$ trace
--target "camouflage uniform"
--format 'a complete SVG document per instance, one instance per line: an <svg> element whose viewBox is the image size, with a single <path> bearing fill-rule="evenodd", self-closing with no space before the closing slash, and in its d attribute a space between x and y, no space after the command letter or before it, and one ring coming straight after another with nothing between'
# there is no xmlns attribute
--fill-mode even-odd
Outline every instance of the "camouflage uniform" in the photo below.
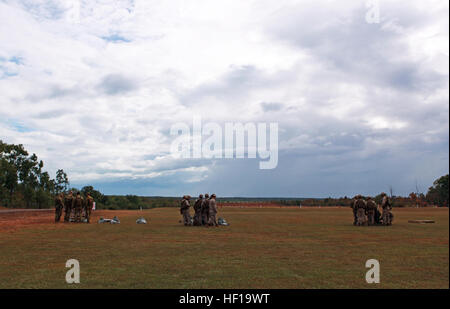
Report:
<svg viewBox="0 0 450 309"><path fill-rule="evenodd" d="M209 200L209 219L208 224L211 226L218 226L216 218L217 210L216 201L216 197L214 193Z"/></svg>
<svg viewBox="0 0 450 309"><path fill-rule="evenodd" d="M356 197L354 197L351 202L350 207L351 207L353 212L353 216L354 220L353 221L353 225L356 225L357 223L357 210L355 206L356 201Z"/></svg>
<svg viewBox="0 0 450 309"><path fill-rule="evenodd" d="M195 201L194 208L195 212L193 224L196 226L198 226L202 225L202 218L201 209L203 201L203 196L204 195L200 194L198 199Z"/></svg>
<svg viewBox="0 0 450 309"><path fill-rule="evenodd" d="M375 202L369 197L366 204L366 212L368 219L368 224L371 225L375 225L376 223L376 214L377 206Z"/></svg>
<svg viewBox="0 0 450 309"><path fill-rule="evenodd" d="M362 198L362 196L359 196L355 203L355 207L357 210L357 224L358 226L365 225L367 224L366 207L366 203Z"/></svg>
<svg viewBox="0 0 450 309"><path fill-rule="evenodd" d="M184 196L182 202L181 201L180 213L182 214L183 218L183 222L185 226L187 226L191 225L191 217L189 212L190 204L189 202L190 196Z"/></svg>
<svg viewBox="0 0 450 309"><path fill-rule="evenodd" d="M379 207L378 204L375 210L375 223L377 224L381 224L381 212L379 211Z"/></svg>
<svg viewBox="0 0 450 309"><path fill-rule="evenodd" d="M393 216L391 212L392 207L388 197L385 193L382 193L383 198L382 201L381 205L382 209L382 215L383 225L391 225Z"/></svg>
<svg viewBox="0 0 450 309"><path fill-rule="evenodd" d="M61 214L62 216L62 211L64 207L63 195L61 194L60 194L55 197L55 222L59 222L60 220Z"/></svg>
<svg viewBox="0 0 450 309"><path fill-rule="evenodd" d="M87 194L85 203L84 204L84 216L88 223L90 222L90 218L91 212L93 206L94 200L90 195L91 194Z"/></svg>
<svg viewBox="0 0 450 309"><path fill-rule="evenodd" d="M64 222L69 222L70 220L72 210L73 202L73 195L71 190L68 195L65 197L64 202L64 210L65 214L64 218Z"/></svg>
<svg viewBox="0 0 450 309"><path fill-rule="evenodd" d="M202 221L202 225L207 225L209 221L209 194L205 194L205 199L203 199L201 206L201 213Z"/></svg>
<svg viewBox="0 0 450 309"><path fill-rule="evenodd" d="M84 202L83 198L82 197L78 192L76 196L73 200L74 216L74 222L81 222L81 213L83 208Z"/></svg>

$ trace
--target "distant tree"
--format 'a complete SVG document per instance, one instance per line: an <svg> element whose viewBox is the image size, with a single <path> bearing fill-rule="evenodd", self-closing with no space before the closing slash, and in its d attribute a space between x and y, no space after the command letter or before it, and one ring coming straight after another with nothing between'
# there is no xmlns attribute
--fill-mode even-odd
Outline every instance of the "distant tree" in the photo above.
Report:
<svg viewBox="0 0 450 309"><path fill-rule="evenodd" d="M56 174L55 189L56 193L66 192L69 187L69 180L67 175L64 171L63 169L58 169Z"/></svg>
<svg viewBox="0 0 450 309"><path fill-rule="evenodd" d="M104 205L106 204L107 198L106 196L101 193L101 192L95 189L93 188L95 187L88 185L90 186L84 186L81 190L82 194L86 196L88 192L92 197L93 197L96 202L96 203L100 203Z"/></svg>
<svg viewBox="0 0 450 309"><path fill-rule="evenodd" d="M36 154L29 155L22 145L7 144L0 140L0 202L8 207L13 206L28 207L26 208L38 206L39 208L48 206L51 200L51 196L56 192L56 184L55 180L51 179L48 173L43 170L44 164L42 160L39 160Z"/></svg>
<svg viewBox="0 0 450 309"><path fill-rule="evenodd" d="M415 189L416 189L415 193L418 197L419 196L421 192L420 193L419 188L417 180L415 182Z"/></svg>
<svg viewBox="0 0 450 309"><path fill-rule="evenodd" d="M133 208L139 208L141 205L140 201L141 202L139 197L135 195L127 195L126 197L130 204L132 205L129 205Z"/></svg>
<svg viewBox="0 0 450 309"><path fill-rule="evenodd" d="M8 197L9 203L12 203L13 196L14 192L18 189L19 185L19 170L22 166L22 162L25 161L26 157L28 156L28 152L23 148L23 145L19 145L7 144L0 140L0 158L2 162L1 166L4 182L2 185L8 192L9 198Z"/></svg>
<svg viewBox="0 0 450 309"><path fill-rule="evenodd" d="M442 206L448 206L449 204L449 175L447 174L434 181L432 186L429 188L426 196L426 200L430 203L437 204L435 205Z"/></svg>
<svg viewBox="0 0 450 309"><path fill-rule="evenodd" d="M9 162L4 158L0 158L0 170L1 192L0 190L2 202L7 206L12 203L12 198L15 191L18 185L18 180L17 171L16 167Z"/></svg>
<svg viewBox="0 0 450 309"><path fill-rule="evenodd" d="M73 187L69 189L70 192L71 190L74 195L78 192L80 192L80 190L74 187Z"/></svg>
<svg viewBox="0 0 450 309"><path fill-rule="evenodd" d="M86 195L87 193L91 194L94 190L93 186L84 186L81 190L82 194Z"/></svg>
<svg viewBox="0 0 450 309"><path fill-rule="evenodd" d="M411 200L416 206L417 208L418 206L418 198L416 194L416 193L413 192L409 194L409 197Z"/></svg>

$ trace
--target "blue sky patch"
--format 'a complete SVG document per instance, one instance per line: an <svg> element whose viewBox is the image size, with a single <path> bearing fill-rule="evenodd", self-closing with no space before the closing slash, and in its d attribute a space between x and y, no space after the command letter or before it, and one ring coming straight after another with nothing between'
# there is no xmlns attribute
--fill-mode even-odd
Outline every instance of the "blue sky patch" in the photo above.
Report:
<svg viewBox="0 0 450 309"><path fill-rule="evenodd" d="M126 43L131 42L131 40L119 35L120 34L113 34L109 36L105 36L101 38L109 42L118 43L124 42Z"/></svg>
<svg viewBox="0 0 450 309"><path fill-rule="evenodd" d="M12 119L8 119L6 122L8 126L12 127L15 131L21 132L22 133L35 131L33 129L24 124L20 121Z"/></svg>

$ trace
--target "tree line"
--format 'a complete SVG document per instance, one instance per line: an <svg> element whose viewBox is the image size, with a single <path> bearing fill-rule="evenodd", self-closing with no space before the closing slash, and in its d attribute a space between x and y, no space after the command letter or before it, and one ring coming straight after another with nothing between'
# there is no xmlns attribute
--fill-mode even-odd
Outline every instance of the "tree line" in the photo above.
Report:
<svg viewBox="0 0 450 309"><path fill-rule="evenodd" d="M24 208L46 208L52 203L54 195L67 189L69 184L67 174L61 169L56 172L56 179L52 179L47 171L43 171L44 164L34 153L30 155L25 149L22 144L17 145L4 143L1 139L0 142L0 204L7 207Z"/></svg>
<svg viewBox="0 0 450 309"><path fill-rule="evenodd" d="M105 195L91 186L84 186L81 190L70 187L69 178L62 168L57 170L55 179L51 178L48 172L44 171L44 164L34 153L30 155L22 145L7 144L0 140L0 206L15 208L48 208L53 206L53 198L57 194L71 190L74 194L79 191L85 196L89 192L95 201L97 209L145 209L159 207L179 207L180 197L148 197L132 195L121 196L117 195ZM449 207L449 175L447 174L434 181L426 194L413 192L407 197L393 196L391 191L391 201L394 207L421 207L431 205L444 206ZM297 199L293 198L285 199L251 198L217 198L218 203L223 204L239 202L255 202L277 204L287 206L350 206L351 197L329 198L320 199ZM374 198L377 203L381 203L381 194Z"/></svg>
<svg viewBox="0 0 450 309"><path fill-rule="evenodd" d="M423 207L430 206L449 207L449 175L447 174L436 179L428 190L426 194L415 192L411 192L408 197L396 196L392 194L392 189L390 189L390 194L391 202L394 207ZM345 196L345 197L336 198L312 199L286 199L277 201L281 204L287 206L319 206L323 207L330 206L338 206L349 207L353 198ZM375 202L379 204L381 203L382 198L381 194L374 197Z"/></svg>
<svg viewBox="0 0 450 309"><path fill-rule="evenodd" d="M163 197L144 197L133 195L120 196L112 195L108 196L103 194L92 186L85 186L80 189L71 187L67 173L62 169L58 169L56 173L56 177L53 179L48 172L44 170L44 162L38 159L36 154L29 154L22 144L17 145L13 144L8 144L0 140L0 206L12 208L49 208L54 206L54 196L58 193L71 191L75 194L78 192L85 196L89 192L96 202L96 208L101 209L145 209L159 207L178 206L178 202L179 198Z"/></svg>

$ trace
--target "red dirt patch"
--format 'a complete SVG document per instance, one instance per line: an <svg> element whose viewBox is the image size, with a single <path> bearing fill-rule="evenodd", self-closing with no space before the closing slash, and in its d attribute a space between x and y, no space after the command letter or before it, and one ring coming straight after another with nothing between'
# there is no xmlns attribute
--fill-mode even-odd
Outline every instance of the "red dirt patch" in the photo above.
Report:
<svg viewBox="0 0 450 309"><path fill-rule="evenodd" d="M274 203L269 203L249 202L238 202L234 203L218 203L219 208L223 207L238 208L284 208L291 207L292 209L292 206L284 206L280 204Z"/></svg>
<svg viewBox="0 0 450 309"><path fill-rule="evenodd" d="M54 209L40 209L42 210L34 209L2 209L0 212L0 232L12 232L28 226L36 226L40 228L53 227L55 226L54 217ZM96 222L100 217L111 218L116 214L120 219L122 216L135 215L137 211L118 210L120 211L102 210L97 210L92 213L91 222ZM68 223L63 223L63 216L60 222L55 224L59 224L63 225ZM72 222L67 224L73 224Z"/></svg>
<svg viewBox="0 0 450 309"><path fill-rule="evenodd" d="M295 206L291 205L289 206L283 205L276 203L270 203L262 202L264 203L256 202L237 202L235 203L218 203L218 207L221 208L223 207L228 208L228 207L233 208L288 208L292 209L303 208L311 208L315 209L324 208L330 209L337 208L350 208L346 206L326 206L322 207L318 206Z"/></svg>

